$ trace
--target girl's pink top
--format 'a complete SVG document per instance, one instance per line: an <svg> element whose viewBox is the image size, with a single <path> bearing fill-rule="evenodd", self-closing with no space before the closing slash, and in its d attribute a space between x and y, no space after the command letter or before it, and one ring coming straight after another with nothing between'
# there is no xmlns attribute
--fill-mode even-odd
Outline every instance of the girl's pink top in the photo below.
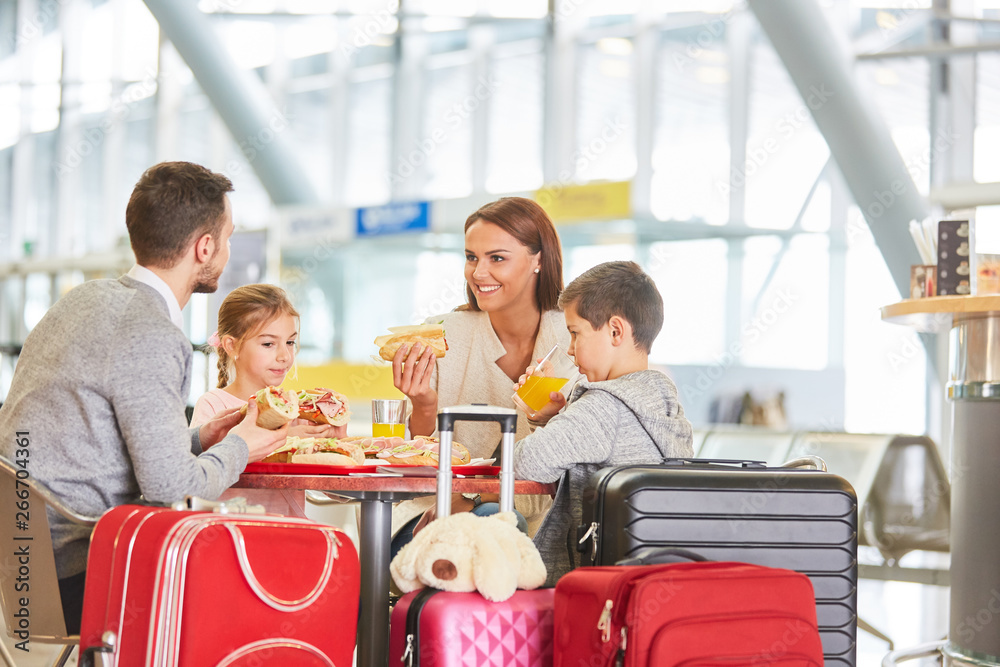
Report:
<svg viewBox="0 0 1000 667"><path fill-rule="evenodd" d="M223 389L217 388L211 390L200 397L196 403L190 425L192 427L197 427L210 420L217 413L222 410L240 407L247 402L234 396Z"/></svg>

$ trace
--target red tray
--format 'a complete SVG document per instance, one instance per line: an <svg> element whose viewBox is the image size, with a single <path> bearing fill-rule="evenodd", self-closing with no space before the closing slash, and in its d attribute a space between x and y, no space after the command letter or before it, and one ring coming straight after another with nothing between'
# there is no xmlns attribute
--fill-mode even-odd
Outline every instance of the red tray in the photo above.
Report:
<svg viewBox="0 0 1000 667"><path fill-rule="evenodd" d="M397 469L402 471L415 466L386 465L338 466L318 464L297 463L264 463L259 462L247 464L244 473L321 475L346 475L360 473L375 474L376 468ZM453 466L453 475L478 476L497 476L500 471L500 466Z"/></svg>

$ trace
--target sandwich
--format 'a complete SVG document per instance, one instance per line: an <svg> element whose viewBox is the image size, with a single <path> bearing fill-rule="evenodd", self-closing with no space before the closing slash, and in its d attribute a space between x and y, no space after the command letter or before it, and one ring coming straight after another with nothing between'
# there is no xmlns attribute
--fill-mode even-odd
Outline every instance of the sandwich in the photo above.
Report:
<svg viewBox="0 0 1000 667"><path fill-rule="evenodd" d="M439 442L436 438L420 437L415 439L398 443L392 443L378 452L376 456L387 464L392 465L425 465L437 467ZM458 443L452 442L452 466L460 466L469 463L471 456L467 448Z"/></svg>
<svg viewBox="0 0 1000 667"><path fill-rule="evenodd" d="M395 354L402 346L417 344L432 348L437 358L441 358L445 356L448 347L443 326L439 324L431 324L394 327L389 328L390 334L377 337L374 342L379 348L380 357L388 361L392 361Z"/></svg>
<svg viewBox="0 0 1000 667"><path fill-rule="evenodd" d="M298 398L295 392L278 388L273 386L269 386L257 392L252 400L256 400L259 412L256 422L257 426L272 430L278 429L299 416ZM240 414L245 416L247 411L247 404L240 408Z"/></svg>
<svg viewBox="0 0 1000 667"><path fill-rule="evenodd" d="M341 441L336 438L302 438L295 436L289 436L284 444L261 461L265 463L309 463L342 466L354 466L363 465L365 460L364 454L360 447L354 443Z"/></svg>
<svg viewBox="0 0 1000 667"><path fill-rule="evenodd" d="M299 417L313 422L338 426L348 423L351 415L346 397L337 392L323 388L308 389L297 392Z"/></svg>

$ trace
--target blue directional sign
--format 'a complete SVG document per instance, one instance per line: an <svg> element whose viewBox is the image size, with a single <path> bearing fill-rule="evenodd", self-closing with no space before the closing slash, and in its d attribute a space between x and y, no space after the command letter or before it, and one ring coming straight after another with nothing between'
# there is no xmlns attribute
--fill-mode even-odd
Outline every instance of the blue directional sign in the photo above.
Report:
<svg viewBox="0 0 1000 667"><path fill-rule="evenodd" d="M407 203L392 203L380 206L360 208L357 211L357 233L358 237L387 235L418 232L425 232L430 231L429 202L411 202Z"/></svg>

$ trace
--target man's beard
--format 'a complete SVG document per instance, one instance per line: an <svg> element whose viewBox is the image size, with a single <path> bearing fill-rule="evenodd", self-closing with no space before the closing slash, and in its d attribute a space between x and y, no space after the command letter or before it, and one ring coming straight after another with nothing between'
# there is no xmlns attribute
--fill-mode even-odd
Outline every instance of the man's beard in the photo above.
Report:
<svg viewBox="0 0 1000 667"><path fill-rule="evenodd" d="M209 261L200 271L198 276L195 280L192 291L194 293L213 293L217 291L219 284L219 279L225 268L217 269L213 261ZM216 255L219 254L217 249Z"/></svg>

